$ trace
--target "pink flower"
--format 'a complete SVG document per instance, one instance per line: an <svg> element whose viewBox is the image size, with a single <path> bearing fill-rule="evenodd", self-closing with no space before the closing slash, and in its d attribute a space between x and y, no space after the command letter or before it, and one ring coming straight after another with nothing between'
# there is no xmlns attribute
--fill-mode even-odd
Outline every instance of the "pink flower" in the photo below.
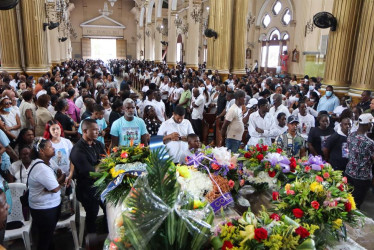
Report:
<svg viewBox="0 0 374 250"><path fill-rule="evenodd" d="M232 162L229 167L230 171L231 170L235 169L235 166Z"/></svg>
<svg viewBox="0 0 374 250"><path fill-rule="evenodd" d="M231 189L234 187L235 183L233 180L229 180L228 184Z"/></svg>
<svg viewBox="0 0 374 250"><path fill-rule="evenodd" d="M295 193L295 191L293 190L287 190L286 193L288 195L294 195Z"/></svg>
<svg viewBox="0 0 374 250"><path fill-rule="evenodd" d="M311 171L311 167L307 166L305 166L304 170L307 174L308 173Z"/></svg>
<svg viewBox="0 0 374 250"><path fill-rule="evenodd" d="M240 179L240 186L244 186L245 182L243 178L241 181Z"/></svg>
<svg viewBox="0 0 374 250"><path fill-rule="evenodd" d="M279 221L280 220L280 216L278 214L274 213L270 215L270 217L272 220Z"/></svg>
<svg viewBox="0 0 374 250"><path fill-rule="evenodd" d="M317 182L322 182L323 180L323 178L317 175L315 178Z"/></svg>
<svg viewBox="0 0 374 250"><path fill-rule="evenodd" d="M347 184L347 177L343 177L342 180L344 184Z"/></svg>
<svg viewBox="0 0 374 250"><path fill-rule="evenodd" d="M335 207L339 204L338 203L335 199L334 201L329 202L328 206L331 207Z"/></svg>
<svg viewBox="0 0 374 250"><path fill-rule="evenodd" d="M330 177L329 173L327 172L326 171L323 175L324 178L327 179Z"/></svg>

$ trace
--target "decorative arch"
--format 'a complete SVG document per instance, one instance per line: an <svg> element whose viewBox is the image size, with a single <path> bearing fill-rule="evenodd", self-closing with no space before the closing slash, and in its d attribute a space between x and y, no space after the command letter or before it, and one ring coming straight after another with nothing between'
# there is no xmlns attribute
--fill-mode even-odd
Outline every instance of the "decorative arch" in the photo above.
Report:
<svg viewBox="0 0 374 250"><path fill-rule="evenodd" d="M280 33L282 34L281 35L280 39L283 40L288 40L289 38L290 37L288 32L284 31ZM286 35L288 36L288 39L284 39L285 34Z"/></svg>
<svg viewBox="0 0 374 250"><path fill-rule="evenodd" d="M265 33L261 33L263 34L260 34L259 39L260 42L266 40L266 36L267 37Z"/></svg>
<svg viewBox="0 0 374 250"><path fill-rule="evenodd" d="M144 15L145 9L146 8L142 7L140 13L139 21L139 25L140 27L144 27Z"/></svg>
<svg viewBox="0 0 374 250"><path fill-rule="evenodd" d="M274 0L266 0L260 9L260 10L257 16L256 22L256 26L260 26L262 21L263 16L264 16L266 11L269 4L273 4ZM292 0L285 0L288 4L290 11L292 19L291 19L292 21L295 15L294 7L291 1ZM178 0L174 0L176 1Z"/></svg>
<svg viewBox="0 0 374 250"><path fill-rule="evenodd" d="M279 28L273 27L271 28L270 28L265 37L266 37L266 40L270 40L270 37L274 31L278 31L280 35L282 33L277 29ZM280 38L279 39L280 41Z"/></svg>

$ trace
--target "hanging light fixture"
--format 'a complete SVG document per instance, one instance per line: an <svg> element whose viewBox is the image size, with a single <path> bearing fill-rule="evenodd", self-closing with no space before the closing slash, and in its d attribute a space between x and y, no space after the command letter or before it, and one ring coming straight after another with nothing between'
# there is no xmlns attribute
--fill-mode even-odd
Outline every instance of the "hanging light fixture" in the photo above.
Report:
<svg viewBox="0 0 374 250"><path fill-rule="evenodd" d="M107 0L110 2L111 6L112 8L117 0Z"/></svg>

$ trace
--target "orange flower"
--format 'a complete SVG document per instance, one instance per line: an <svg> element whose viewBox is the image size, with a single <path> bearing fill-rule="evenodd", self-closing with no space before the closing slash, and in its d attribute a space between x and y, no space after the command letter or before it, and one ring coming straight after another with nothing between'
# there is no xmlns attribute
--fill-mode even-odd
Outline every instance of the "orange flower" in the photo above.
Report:
<svg viewBox="0 0 374 250"><path fill-rule="evenodd" d="M211 166L213 170L219 170L220 168L220 166L218 164L212 163Z"/></svg>
<svg viewBox="0 0 374 250"><path fill-rule="evenodd" d="M117 146L116 148L115 146L112 150L114 150L112 151L116 153L118 150Z"/></svg>
<svg viewBox="0 0 374 250"><path fill-rule="evenodd" d="M134 140L132 138L130 141L130 147L133 147L134 143Z"/></svg>

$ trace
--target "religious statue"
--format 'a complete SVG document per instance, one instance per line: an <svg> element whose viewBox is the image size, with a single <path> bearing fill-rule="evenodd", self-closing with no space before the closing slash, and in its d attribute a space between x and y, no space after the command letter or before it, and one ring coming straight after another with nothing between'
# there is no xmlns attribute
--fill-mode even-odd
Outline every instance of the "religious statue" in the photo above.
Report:
<svg viewBox="0 0 374 250"><path fill-rule="evenodd" d="M284 72L288 72L287 65L288 57L289 59L288 53L289 52L285 51L284 50L283 55L280 56L281 62L281 70Z"/></svg>

